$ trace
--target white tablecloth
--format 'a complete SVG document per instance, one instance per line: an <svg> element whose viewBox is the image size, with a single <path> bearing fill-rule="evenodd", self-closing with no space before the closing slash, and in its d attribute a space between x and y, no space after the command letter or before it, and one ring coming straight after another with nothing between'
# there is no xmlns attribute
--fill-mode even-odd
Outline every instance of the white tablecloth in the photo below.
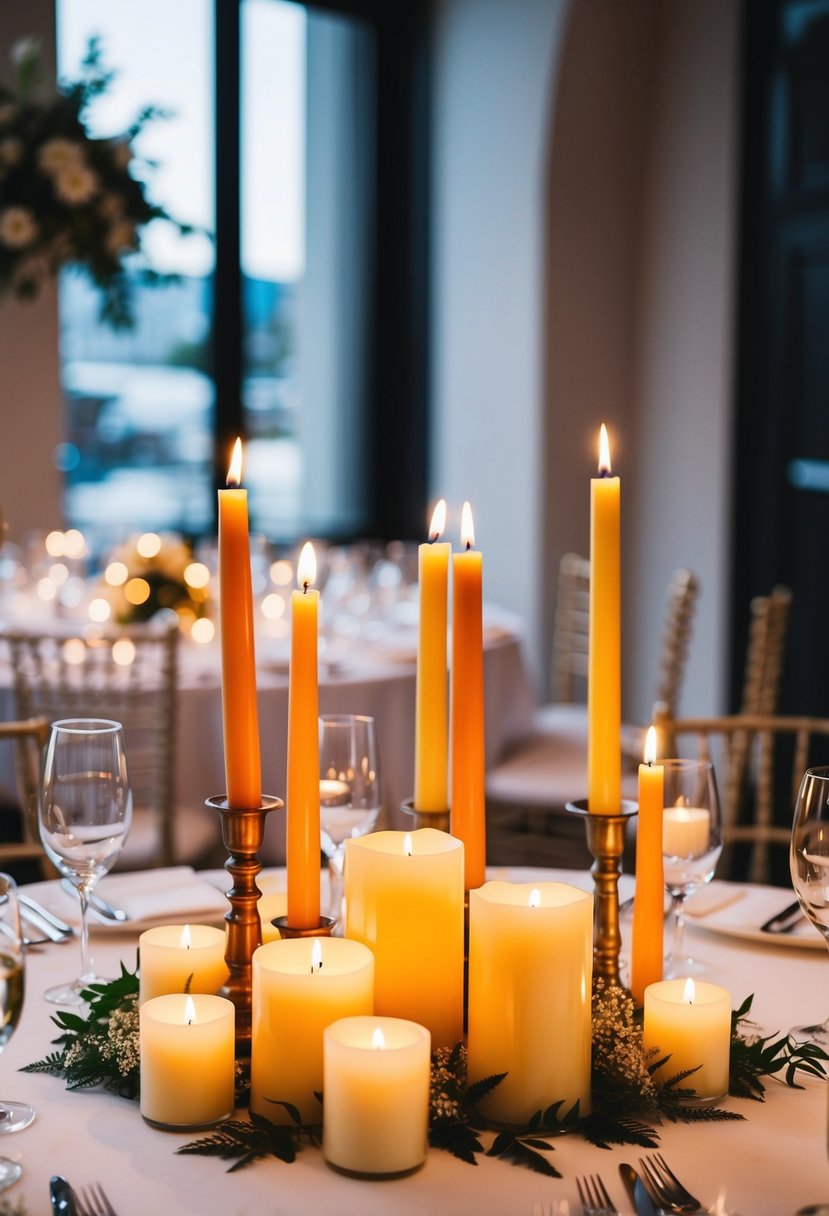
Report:
<svg viewBox="0 0 829 1216"><path fill-rule="evenodd" d="M291 1166L269 1158L231 1175L221 1160L175 1156L175 1149L192 1137L155 1130L142 1123L136 1104L94 1091L68 1093L57 1078L15 1073L21 1065L45 1055L56 1032L40 994L47 984L71 976L78 962L77 945L54 946L31 954L26 1002L21 1025L3 1053L2 1095L32 1101L39 1110L35 1123L25 1131L0 1138L0 1151L20 1156L26 1174L14 1190L26 1203L30 1216L47 1212L48 1177L61 1172L77 1185L96 1179L103 1183L120 1216L174 1212L205 1216L291 1216L304 1212L328 1216L531 1216L534 1200L569 1200L571 1213L579 1213L575 1176L599 1171L623 1216L632 1213L616 1170L620 1161L636 1162L641 1151L629 1146L602 1151L571 1135L557 1140L553 1159L565 1177L551 1180L498 1160L482 1159L473 1167L433 1149L423 1170L406 1179L372 1183L342 1177L328 1169L318 1149L305 1149ZM661 1131L663 1152L691 1190L712 1205L722 1190L728 1212L751 1216L789 1216L806 1203L829 1200L826 1084L808 1080L801 1091L770 1081L765 1104L729 1099L726 1105L745 1114L746 1122L665 1126ZM826 951L742 942L691 925L688 936L696 952L711 964L706 977L729 988L735 1005L753 991L755 1019L769 1031L823 1018L829 1009ZM93 945L97 966L114 974L120 958L134 964L135 938L96 932ZM555 1035L555 1008L550 1010L550 1034ZM545 877L573 878L572 874L543 873Z"/></svg>

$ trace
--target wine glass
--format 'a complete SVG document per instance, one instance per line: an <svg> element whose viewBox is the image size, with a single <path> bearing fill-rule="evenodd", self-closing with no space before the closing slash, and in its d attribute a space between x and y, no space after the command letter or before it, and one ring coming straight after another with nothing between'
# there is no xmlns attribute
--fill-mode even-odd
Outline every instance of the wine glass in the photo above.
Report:
<svg viewBox="0 0 829 1216"><path fill-rule="evenodd" d="M663 828L663 861L665 886L671 897L674 928L672 945L666 960L665 977L680 977L704 971L705 967L687 955L685 944L684 900L701 885L712 879L722 848L720 807L713 763L705 760L667 759L662 762L664 769Z"/></svg>
<svg viewBox="0 0 829 1216"><path fill-rule="evenodd" d="M382 804L374 717L355 715L321 715L319 720L320 806L321 847L328 861L329 879L329 913L337 922L342 920L343 874L346 840L369 833L376 823Z"/></svg>
<svg viewBox="0 0 829 1216"><path fill-rule="evenodd" d="M790 868L793 887L804 913L829 944L829 767L809 768L803 777L796 800L790 848ZM791 1030L791 1035L798 1040L810 1040L829 1050L829 1019L822 1024L798 1026Z"/></svg>
<svg viewBox="0 0 829 1216"><path fill-rule="evenodd" d="M24 992L24 952L21 934L15 881L8 874L0 873L0 1051L5 1046L17 1026L22 1011ZM0 1101L0 1133L15 1132L29 1125L35 1117L35 1111L30 1105L20 1102ZM0 1156L0 1190L4 1189L20 1178L22 1170L18 1163Z"/></svg>
<svg viewBox="0 0 829 1216"><path fill-rule="evenodd" d="M40 838L52 863L78 890L81 914L81 975L77 980L47 989L44 996L55 1004L82 1005L81 992L96 980L88 950L87 909L90 895L98 879L110 869L126 839L131 820L132 804L121 723L104 719L78 718L56 721L52 725L45 756L39 819Z"/></svg>

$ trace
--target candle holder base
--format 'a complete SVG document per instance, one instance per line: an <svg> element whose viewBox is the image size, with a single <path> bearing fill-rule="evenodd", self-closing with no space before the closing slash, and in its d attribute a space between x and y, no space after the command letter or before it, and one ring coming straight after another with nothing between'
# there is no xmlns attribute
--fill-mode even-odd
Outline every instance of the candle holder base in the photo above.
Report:
<svg viewBox="0 0 829 1216"><path fill-rule="evenodd" d="M288 939L319 937L330 937L337 922L332 917L321 916L317 926L305 928L299 928L289 925L287 915L277 917L271 922L279 931L281 938Z"/></svg>
<svg viewBox="0 0 829 1216"><path fill-rule="evenodd" d="M400 805L401 812L413 819L413 830L418 830L422 828L429 828L450 833L451 829L451 814L448 808L436 811L423 811L415 808L413 799L404 800Z"/></svg>
<svg viewBox="0 0 829 1216"><path fill-rule="evenodd" d="M262 941L260 920L257 907L261 893L256 883L256 878L262 867L258 857L264 834L265 817L273 810L281 809L284 804L280 798L264 795L258 808L235 808L229 806L225 795L208 798L205 805L220 814L222 837L229 854L225 867L233 879L233 884L227 896L231 906L225 917L227 936L225 957L230 977L221 994L233 1002L235 1009L235 1037L237 1058L249 1056L251 1043L251 1000L252 954Z"/></svg>
<svg viewBox="0 0 829 1216"><path fill-rule="evenodd" d="M621 947L621 934L619 924L618 884L627 822L638 812L638 803L622 799L619 813L590 813L586 799L566 803L566 811L584 817L588 849L595 860L590 872L593 876L596 898L594 917L594 976L600 976L614 986L621 986L619 970L619 958Z"/></svg>

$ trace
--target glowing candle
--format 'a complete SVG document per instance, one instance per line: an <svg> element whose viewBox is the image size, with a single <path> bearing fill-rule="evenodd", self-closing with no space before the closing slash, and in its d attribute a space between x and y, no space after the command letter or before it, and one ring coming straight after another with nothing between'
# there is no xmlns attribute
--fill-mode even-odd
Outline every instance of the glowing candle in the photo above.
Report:
<svg viewBox="0 0 829 1216"><path fill-rule="evenodd" d="M235 1010L231 1001L219 996L171 994L148 1000L140 1008L140 1107L142 1116L149 1122L165 1127L203 1127L228 1118L234 1109L234 1046Z"/></svg>
<svg viewBox="0 0 829 1216"><path fill-rule="evenodd" d="M470 505L466 501L463 506L461 536L464 552L453 555L453 605L451 683L451 817L452 833L463 842L465 857L465 885L467 890L481 886L485 879L485 739L482 604L482 553L473 550L474 535Z"/></svg>
<svg viewBox="0 0 829 1216"><path fill-rule="evenodd" d="M372 1017L351 1017L336 1022L324 1030L324 1094L323 1155L330 1165L348 1173L383 1176L407 1173L422 1165L427 1155L430 1070L430 1037L427 1029L407 1020Z"/></svg>
<svg viewBox="0 0 829 1216"><path fill-rule="evenodd" d="M219 595L222 671L222 696L224 751L228 804L234 808L259 808L261 801L261 769L255 662L251 575L248 528L247 491L240 488L242 456L241 440L237 439L227 478L228 488L219 490Z"/></svg>
<svg viewBox="0 0 829 1216"><path fill-rule="evenodd" d="M445 527L446 503L442 498L435 507L429 530L429 543L419 545L419 624L416 695L415 774L414 807L421 812L438 812L447 810L448 751L447 732L447 591L450 544L438 541Z"/></svg>
<svg viewBox="0 0 829 1216"><path fill-rule="evenodd" d="M670 1059L653 1073L656 1081L663 1080L688 1069L699 1069L682 1081L682 1088L693 1089L698 1100L710 1101L720 1098L728 1092L731 1030L731 998L726 990L713 984L686 979L676 979L652 984L645 990L643 1038L645 1052L658 1047L659 1057L670 1055Z"/></svg>
<svg viewBox="0 0 829 1216"><path fill-rule="evenodd" d="M300 589L292 592L292 620L289 683L287 781L287 918L291 929L306 929L318 927L320 917L320 814L318 708L318 592L312 588L316 573L316 562L312 545L305 543L298 564L297 577Z"/></svg>
<svg viewBox="0 0 829 1216"><path fill-rule="evenodd" d="M682 858L698 857L704 855L710 849L710 813L707 809L682 804L665 808L663 816L663 856Z"/></svg>
<svg viewBox="0 0 829 1216"><path fill-rule="evenodd" d="M620 480L610 475L610 457L606 426L602 424L600 438L599 476L591 480L589 638L588 711L588 807L591 812L618 813L621 805L621 758L620 735L621 726L620 559Z"/></svg>
<svg viewBox="0 0 829 1216"><path fill-rule="evenodd" d="M638 789L638 822L636 848L636 885L634 898L631 991L637 1003L641 1006L647 986L662 979L663 966L664 883L662 838L664 767L656 764L656 731L653 725L648 729L644 755L645 763L639 766Z"/></svg>
<svg viewBox="0 0 829 1216"><path fill-rule="evenodd" d="M154 926L139 936L139 1002L143 1002L160 995L183 992L217 994L229 977L225 957L225 930L203 925Z"/></svg>

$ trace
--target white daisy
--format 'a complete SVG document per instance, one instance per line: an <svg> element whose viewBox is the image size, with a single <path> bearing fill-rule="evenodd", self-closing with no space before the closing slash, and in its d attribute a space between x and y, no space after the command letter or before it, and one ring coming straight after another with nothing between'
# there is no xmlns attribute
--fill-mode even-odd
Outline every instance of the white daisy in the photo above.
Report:
<svg viewBox="0 0 829 1216"><path fill-rule="evenodd" d="M5 209L0 215L0 241L9 248L21 249L32 243L38 235L38 226L30 210L23 207L13 206Z"/></svg>

